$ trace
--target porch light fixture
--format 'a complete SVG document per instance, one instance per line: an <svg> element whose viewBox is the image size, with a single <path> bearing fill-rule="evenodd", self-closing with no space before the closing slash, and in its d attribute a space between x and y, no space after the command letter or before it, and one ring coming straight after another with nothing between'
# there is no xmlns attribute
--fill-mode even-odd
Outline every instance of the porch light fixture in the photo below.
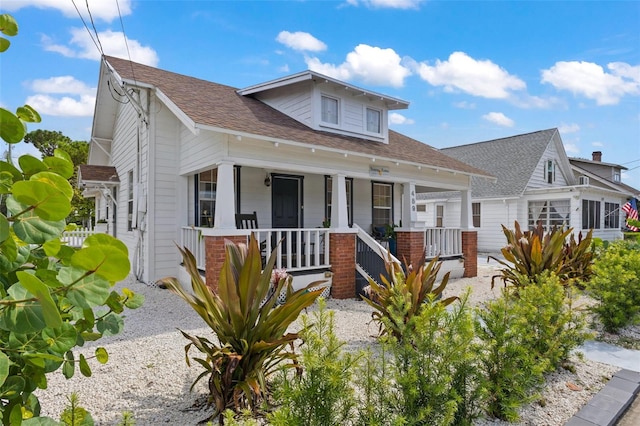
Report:
<svg viewBox="0 0 640 426"><path fill-rule="evenodd" d="M269 175L267 174L264 180L264 184L266 187L270 187L271 183L271 179Z"/></svg>
<svg viewBox="0 0 640 426"><path fill-rule="evenodd" d="M279 146L279 142L275 142L274 145L274 147L278 148Z"/></svg>
<svg viewBox="0 0 640 426"><path fill-rule="evenodd" d="M315 148L311 148L311 152L314 153L315 153Z"/></svg>

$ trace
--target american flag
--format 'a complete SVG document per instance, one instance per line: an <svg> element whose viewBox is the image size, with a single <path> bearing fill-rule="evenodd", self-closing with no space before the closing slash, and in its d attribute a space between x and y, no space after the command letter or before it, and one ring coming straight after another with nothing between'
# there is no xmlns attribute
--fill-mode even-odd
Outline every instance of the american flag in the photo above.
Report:
<svg viewBox="0 0 640 426"><path fill-rule="evenodd" d="M621 209L627 214L627 222L629 219L638 220L638 213L637 202L635 198L630 199ZM638 227L627 224L628 228L632 231L636 232L640 230Z"/></svg>

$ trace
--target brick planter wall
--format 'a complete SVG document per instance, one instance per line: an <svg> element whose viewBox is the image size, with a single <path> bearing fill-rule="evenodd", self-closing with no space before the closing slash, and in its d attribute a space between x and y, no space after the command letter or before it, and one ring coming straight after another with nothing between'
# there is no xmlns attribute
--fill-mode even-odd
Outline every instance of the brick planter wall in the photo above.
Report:
<svg viewBox="0 0 640 426"><path fill-rule="evenodd" d="M247 243L247 236L205 236L205 274L207 286L209 286L213 291L217 291L218 287L218 281L220 273L225 257L225 240L231 241L237 244L240 243Z"/></svg>
<svg viewBox="0 0 640 426"><path fill-rule="evenodd" d="M397 253L396 257L402 262L406 261L410 264L417 264L424 255L424 232L422 231L413 232L407 231L396 231L397 247Z"/></svg>
<svg viewBox="0 0 640 426"><path fill-rule="evenodd" d="M346 234L330 233L330 261L333 274L331 293L331 298L342 299L354 298L356 295L356 287L355 258L356 234L350 233Z"/></svg>
<svg viewBox="0 0 640 426"><path fill-rule="evenodd" d="M462 247L464 259L464 272L463 277L477 277L477 231L462 231L461 235L462 243Z"/></svg>

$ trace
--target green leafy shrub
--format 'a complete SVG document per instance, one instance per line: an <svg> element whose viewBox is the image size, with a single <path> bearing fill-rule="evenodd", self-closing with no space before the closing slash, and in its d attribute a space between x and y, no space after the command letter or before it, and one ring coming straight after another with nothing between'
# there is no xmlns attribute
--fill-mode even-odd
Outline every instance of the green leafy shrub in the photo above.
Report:
<svg viewBox="0 0 640 426"><path fill-rule="evenodd" d="M283 368L276 386L275 398L279 407L270 417L270 423L274 425L341 426L347 424L352 419L356 402L352 382L354 375L354 367L361 357L357 355L343 350L344 342L339 341L334 332L334 311L326 311L326 303L321 298L319 308L312 316L302 315L303 330L300 334L303 342L301 346L301 368L297 374L292 374L291 369Z"/></svg>
<svg viewBox="0 0 640 426"><path fill-rule="evenodd" d="M219 276L217 293L213 292L202 280L193 256L189 251L180 249L186 269L190 276L193 292L185 290L176 278L166 278L161 281L172 291L186 301L207 324L216 335L218 342L213 342L206 338L182 333L189 342L185 348L186 359L189 366L189 350L193 347L205 356L192 358L205 369L197 378L191 387L207 376L211 402L215 403L216 411L212 418L229 408L236 412L249 409L256 414L262 403L268 400L267 378L276 371L280 362L288 360L296 361L296 353L284 351L286 347L298 338L298 333L287 332L287 328L297 319L301 311L312 304L322 292L322 288L313 291L309 289L319 286L317 281L298 291L291 291L291 276L281 279L273 293L270 282L275 259L275 250L271 255L263 271L259 244L252 234L248 245L226 242L226 257ZM276 306L277 295L287 286L288 296L285 303ZM221 415L218 422L223 423L224 419Z"/></svg>
<svg viewBox="0 0 640 426"><path fill-rule="evenodd" d="M477 354L485 380L484 385L488 397L484 407L488 415L507 421L515 421L519 418L518 409L523 405L533 400L536 391L544 381L544 372L548 370L548 362L542 362L530 349L527 344L530 340L527 330L513 325L517 320L516 316L513 311L513 299L504 294L499 299L489 302L483 307L477 308L475 327L477 336L481 342L481 350Z"/></svg>
<svg viewBox="0 0 640 426"><path fill-rule="evenodd" d="M587 322L585 312L574 308L575 289L563 286L555 275L546 271L536 277L534 285L526 285L520 289L517 299L511 300L513 320L511 326L517 330L521 330L521 336L526 339L522 343L527 347L549 366L550 371L554 370L567 361L571 352L591 336L586 330Z"/></svg>
<svg viewBox="0 0 640 426"><path fill-rule="evenodd" d="M66 226L65 219L70 214L73 189L68 181L73 173L73 164L65 152L56 150L53 157L41 159L26 155L19 158L17 168L9 161L0 161L0 195L6 203L6 213L0 213L0 416L4 425L45 424L52 419L40 418L40 406L34 391L47 387L47 374L62 368L62 372L66 378L73 377L77 364L83 376L91 376L91 367L83 354L76 361L73 349L103 336L117 334L124 327L120 313L126 308L138 308L142 302L141 297L124 288L121 294L111 290L115 283L127 277L130 267L126 245L107 234L93 235L86 239L80 249L66 246L60 238ZM26 133L26 122L40 122L40 116L29 106L18 108L16 115L0 107L0 135L7 143L18 143ZM9 37L18 33L17 25L10 15L0 15L0 30ZM94 354L98 362L105 363L108 359L107 350L98 346ZM8 40L0 37L0 52L10 47ZM98 313L94 310L105 308L106 312Z"/></svg>
<svg viewBox="0 0 640 426"><path fill-rule="evenodd" d="M593 312L597 315L605 330L613 332L637 321L640 313L640 243L624 240L612 243L596 260L594 266L595 275L587 286L588 293L598 302L592 308Z"/></svg>
<svg viewBox="0 0 640 426"><path fill-rule="evenodd" d="M359 391L359 399L357 407L357 412L354 424L360 426L381 426L403 424L403 420L400 414L392 409L392 402L397 401L398 397L391 374L391 360L383 345L377 354L370 349L363 354L360 363L357 367L354 381Z"/></svg>
<svg viewBox="0 0 640 426"><path fill-rule="evenodd" d="M381 334L389 334L394 336L397 340L401 340L408 324L413 324L412 318L418 314L427 300L434 300L440 297L447 285L450 273L448 271L442 278L440 285L436 287L437 276L442 265L436 256L428 264L423 256L416 267L405 265L406 270L410 271L407 276L401 264L388 257L385 261L385 266L390 282L384 275L380 276L382 285L370 279L369 284L365 289L367 296L362 296L363 300L376 310L372 314L373 319L379 323ZM451 297L436 301L444 306L448 305L455 301L457 297ZM402 314L393 310L398 307L402 307Z"/></svg>
<svg viewBox="0 0 640 426"><path fill-rule="evenodd" d="M518 222L516 220L513 231L502 225L503 231L507 240L507 245L500 250L505 260L489 256L507 268L500 270L501 274L492 277L492 288L496 279L501 279L506 286L511 285L519 288L535 281L536 277L544 271L549 271L555 274L565 286L577 283L580 287L584 281L588 281L592 274L593 253L591 249L592 235L591 229L583 239L581 231L576 241L571 228L565 230L554 228L546 234L541 224L528 231L522 231ZM528 281L521 279L528 276Z"/></svg>
<svg viewBox="0 0 640 426"><path fill-rule="evenodd" d="M398 341L392 334L384 340L385 349L394 356L389 371L392 378L394 389L389 394L390 411L395 412L406 424L417 425L438 425L471 424L471 420L479 414L478 404L482 398L482 381L475 363L475 353L479 350L474 343L474 324L471 311L467 306L468 294L449 311L443 303L436 303L433 295L429 295L421 310L406 323L402 324L398 330L402 335L402 339ZM405 304L405 310L410 307L401 297L392 298L394 304ZM400 324L393 317L394 324ZM400 307L394 311L401 311Z"/></svg>

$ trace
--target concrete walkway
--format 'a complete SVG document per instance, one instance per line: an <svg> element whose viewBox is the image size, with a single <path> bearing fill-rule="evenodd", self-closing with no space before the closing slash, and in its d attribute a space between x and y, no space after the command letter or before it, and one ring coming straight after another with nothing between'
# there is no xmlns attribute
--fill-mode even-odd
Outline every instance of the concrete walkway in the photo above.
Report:
<svg viewBox="0 0 640 426"><path fill-rule="evenodd" d="M578 350L584 353L586 358L592 360L616 366L622 367L603 388L577 413L567 422L564 426L589 426L640 425L640 399L636 398L640 390L640 351L621 348L610 344L594 341L588 341Z"/></svg>

